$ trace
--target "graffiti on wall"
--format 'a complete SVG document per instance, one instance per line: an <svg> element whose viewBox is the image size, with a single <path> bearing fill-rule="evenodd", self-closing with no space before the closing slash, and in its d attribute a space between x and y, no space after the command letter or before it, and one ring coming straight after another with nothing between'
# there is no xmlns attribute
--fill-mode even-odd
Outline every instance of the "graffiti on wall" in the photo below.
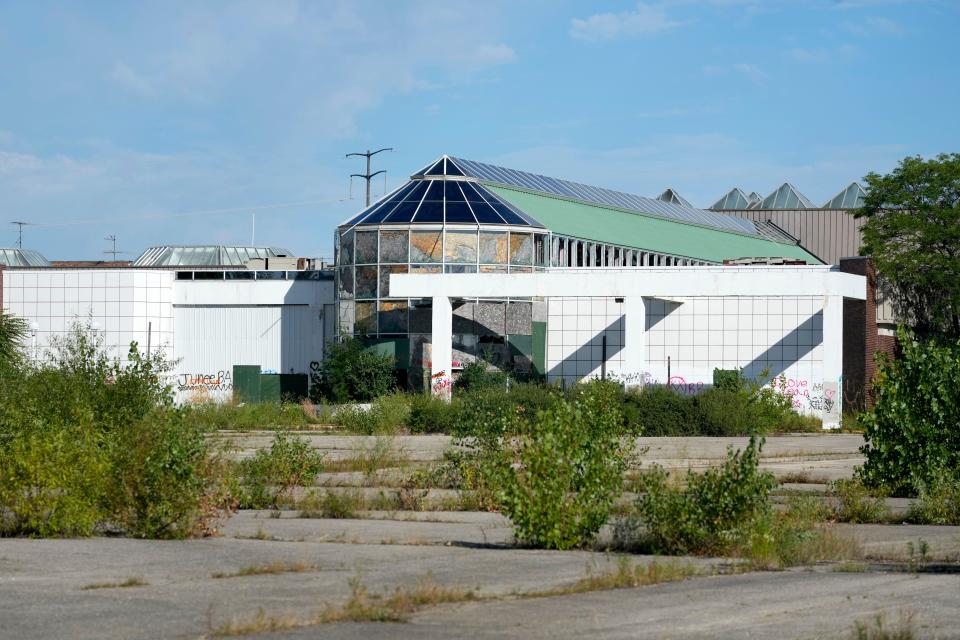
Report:
<svg viewBox="0 0 960 640"><path fill-rule="evenodd" d="M453 383L445 369L431 376L431 388L433 395L440 397L449 397L451 393Z"/></svg>
<svg viewBox="0 0 960 640"><path fill-rule="evenodd" d="M220 370L215 373L201 373L191 374L189 373L179 374L177 379L178 391L183 392L206 393L217 391L230 391L233 389L231 371Z"/></svg>
<svg viewBox="0 0 960 640"><path fill-rule="evenodd" d="M814 383L802 378L774 378L769 384L773 388L790 399L793 408L798 410L809 409L830 412L836 404L836 390L824 387L822 382Z"/></svg>

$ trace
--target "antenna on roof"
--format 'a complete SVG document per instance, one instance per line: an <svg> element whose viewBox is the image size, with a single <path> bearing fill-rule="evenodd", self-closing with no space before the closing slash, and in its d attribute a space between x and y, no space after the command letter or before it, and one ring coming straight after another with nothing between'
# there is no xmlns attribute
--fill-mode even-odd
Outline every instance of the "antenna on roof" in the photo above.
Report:
<svg viewBox="0 0 960 640"><path fill-rule="evenodd" d="M356 152L346 154L346 158L353 156L362 156L366 158L366 173L362 174L351 174L350 178L355 177L364 178L366 181L366 206L369 207L370 203L370 197L371 193L370 188L371 179L380 174L385 174L386 170L381 170L371 173L371 157L385 151L393 151L393 148L382 148L376 151Z"/></svg>
<svg viewBox="0 0 960 640"><path fill-rule="evenodd" d="M107 235L104 239L112 243L112 248L102 252L106 254L111 254L114 262L118 261L117 260L117 255L120 254L129 253L129 252L116 249L116 242L117 238L114 234Z"/></svg>
<svg viewBox="0 0 960 640"><path fill-rule="evenodd" d="M22 249L23 226L34 226L33 224L28 222L22 221L13 221L10 223L18 226L18 234L17 247Z"/></svg>

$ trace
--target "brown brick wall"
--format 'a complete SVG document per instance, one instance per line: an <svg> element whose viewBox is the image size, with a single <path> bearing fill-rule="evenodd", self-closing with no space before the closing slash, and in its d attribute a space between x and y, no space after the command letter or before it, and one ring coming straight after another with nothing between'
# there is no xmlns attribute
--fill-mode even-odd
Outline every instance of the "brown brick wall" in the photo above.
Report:
<svg viewBox="0 0 960 640"><path fill-rule="evenodd" d="M865 276L867 281L866 301L844 300L844 350L843 359L844 391L844 411L858 411L871 407L874 402L870 388L871 382L876 372L875 352L882 351L896 358L897 348L895 336L879 335L877 321L876 288L877 284L876 271L872 261L864 256L840 259L840 271Z"/></svg>

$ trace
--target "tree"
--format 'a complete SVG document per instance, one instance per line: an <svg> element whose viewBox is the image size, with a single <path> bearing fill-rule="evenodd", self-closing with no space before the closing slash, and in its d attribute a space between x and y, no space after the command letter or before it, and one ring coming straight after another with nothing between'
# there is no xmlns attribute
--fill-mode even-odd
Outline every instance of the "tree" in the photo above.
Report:
<svg viewBox="0 0 960 640"><path fill-rule="evenodd" d="M865 219L861 254L872 257L884 287L890 295L897 313L921 335L944 334L951 337L960 337L960 154L953 153L926 160L918 156L903 159L894 171L886 175L871 173L865 177L868 188L863 207L853 215Z"/></svg>
<svg viewBox="0 0 960 640"><path fill-rule="evenodd" d="M22 360L25 341L29 331L28 323L21 317L6 313L0 310L0 368L17 366Z"/></svg>
<svg viewBox="0 0 960 640"><path fill-rule="evenodd" d="M325 357L320 367L320 380L311 391L316 400L326 398L337 402L356 401L365 402L385 394L394 386L394 369L396 364L393 356L379 353L373 348L368 347L363 339L344 335L340 342L332 342L328 344Z"/></svg>

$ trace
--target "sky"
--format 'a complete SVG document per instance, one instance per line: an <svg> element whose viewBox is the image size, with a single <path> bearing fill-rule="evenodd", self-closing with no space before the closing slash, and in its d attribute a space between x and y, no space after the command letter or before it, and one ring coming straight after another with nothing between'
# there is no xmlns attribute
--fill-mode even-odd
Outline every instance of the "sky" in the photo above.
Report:
<svg viewBox="0 0 960 640"><path fill-rule="evenodd" d="M0 0L0 247L16 244L16 221L25 221L23 245L54 259L105 259L111 234L128 260L155 243L276 245L305 256L331 258L335 226L363 207L363 181L348 177L365 169L362 159L344 157L348 152L394 147L374 158L375 197L402 184L409 175L443 153L649 196L671 186L697 206L707 207L735 185L765 195L787 180L818 205L870 171L888 172L905 156L959 151L960 1L870 0L708 0L581 2L558 0L377 2L288 0L252 1L63 2Z"/></svg>

